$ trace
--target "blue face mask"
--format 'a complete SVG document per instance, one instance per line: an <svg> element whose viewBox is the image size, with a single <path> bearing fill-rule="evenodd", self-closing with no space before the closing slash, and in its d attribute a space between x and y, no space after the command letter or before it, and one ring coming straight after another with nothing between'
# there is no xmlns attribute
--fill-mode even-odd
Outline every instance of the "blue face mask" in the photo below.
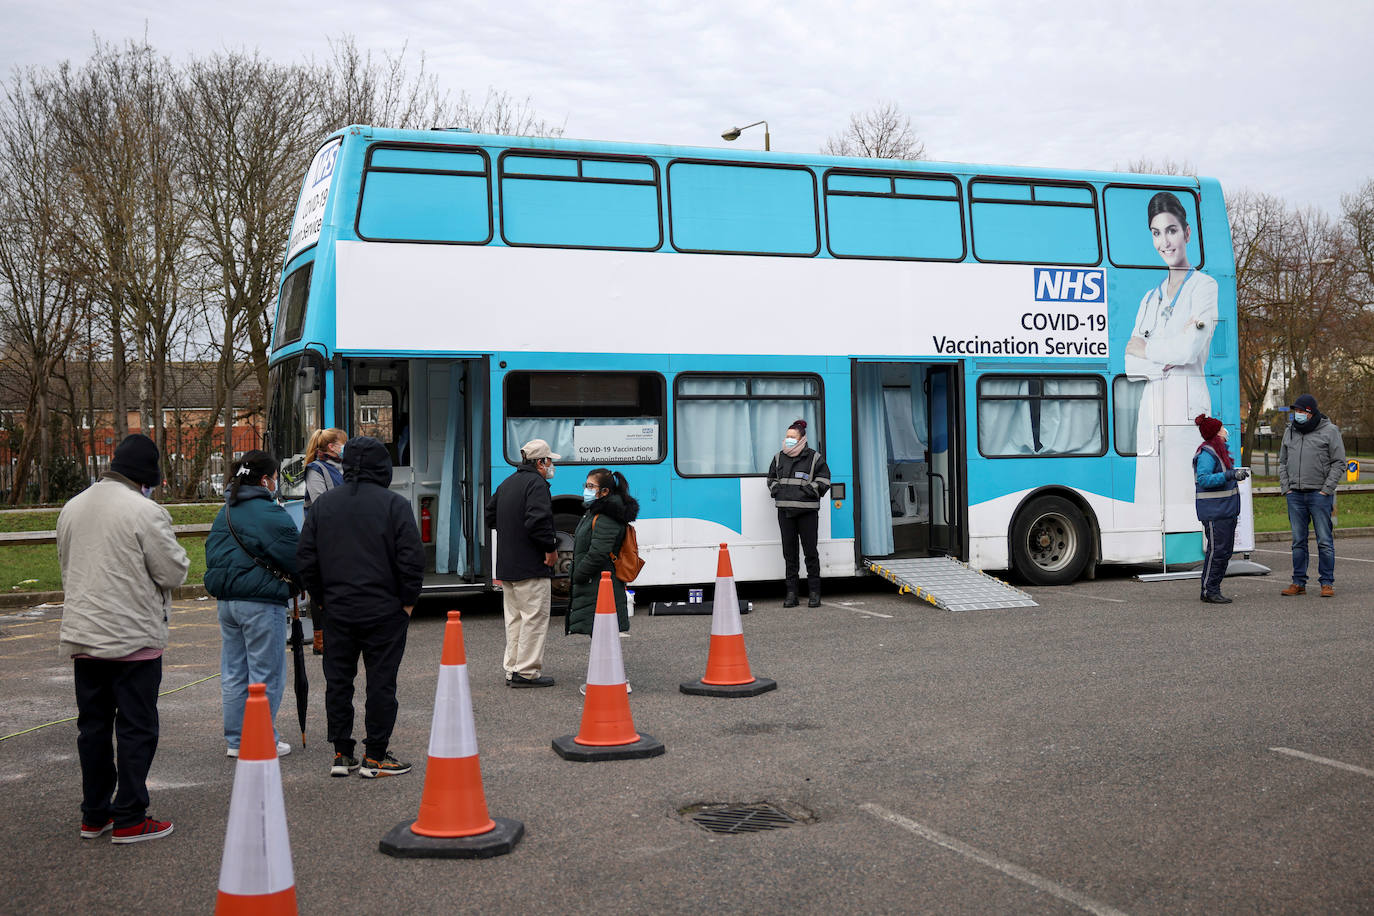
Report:
<svg viewBox="0 0 1374 916"><path fill-rule="evenodd" d="M1298 424L1305 423L1310 419L1310 414L1303 412L1293 412L1292 416L1293 422Z"/></svg>
<svg viewBox="0 0 1374 916"><path fill-rule="evenodd" d="M798 443L799 440L789 437L784 439L784 444L785 448L794 448Z"/></svg>
<svg viewBox="0 0 1374 916"><path fill-rule="evenodd" d="M593 487L585 487L583 493L583 506L589 506L597 498L597 490Z"/></svg>
<svg viewBox="0 0 1374 916"><path fill-rule="evenodd" d="M140 485L140 491L145 498L151 498L155 487Z"/></svg>

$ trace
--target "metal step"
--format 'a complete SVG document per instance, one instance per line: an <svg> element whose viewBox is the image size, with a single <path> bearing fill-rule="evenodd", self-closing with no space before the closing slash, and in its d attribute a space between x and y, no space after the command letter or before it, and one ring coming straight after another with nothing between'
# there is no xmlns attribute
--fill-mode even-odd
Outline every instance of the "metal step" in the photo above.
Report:
<svg viewBox="0 0 1374 916"><path fill-rule="evenodd" d="M899 585L901 593L909 593L939 608L955 611L1039 606L1029 595L950 556L906 559L864 558L864 566L871 572Z"/></svg>

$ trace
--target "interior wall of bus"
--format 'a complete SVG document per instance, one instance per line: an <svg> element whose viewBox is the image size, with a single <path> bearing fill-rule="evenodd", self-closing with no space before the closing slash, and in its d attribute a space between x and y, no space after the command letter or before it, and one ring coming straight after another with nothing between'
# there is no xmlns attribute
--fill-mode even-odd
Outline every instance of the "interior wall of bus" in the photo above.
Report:
<svg viewBox="0 0 1374 916"><path fill-rule="evenodd" d="M487 373L484 359L363 359L346 361L350 434L376 437L386 445L394 463L391 489L405 497L415 513L425 543L427 585L441 586L475 582L485 577L486 538L481 516L487 461L484 446L488 440Z"/></svg>
<svg viewBox="0 0 1374 916"><path fill-rule="evenodd" d="M855 455L860 503L859 550L865 557L922 556L938 554L961 556L964 551L961 519L965 516L959 429L961 429L958 365L914 362L854 362L853 389L855 420Z"/></svg>

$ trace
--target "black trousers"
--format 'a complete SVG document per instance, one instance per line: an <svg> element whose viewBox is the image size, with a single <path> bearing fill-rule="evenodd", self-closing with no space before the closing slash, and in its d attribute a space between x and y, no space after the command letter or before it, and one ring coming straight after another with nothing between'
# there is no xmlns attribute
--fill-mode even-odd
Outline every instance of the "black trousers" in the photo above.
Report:
<svg viewBox="0 0 1374 916"><path fill-rule="evenodd" d="M799 575L799 544L806 563L809 592L818 593L820 589L820 565L817 546L819 511L794 510L778 509L778 515L787 584L792 590L797 587Z"/></svg>
<svg viewBox="0 0 1374 916"><path fill-rule="evenodd" d="M1203 522L1206 544L1201 591L1202 596L1219 594L1221 582L1226 572L1233 551L1237 519L1232 517Z"/></svg>
<svg viewBox="0 0 1374 916"><path fill-rule="evenodd" d="M137 826L144 821L149 803L146 781L159 740L158 694L162 673L162 658L133 662L78 658L73 660L77 708L78 752L82 770L83 801L81 808L84 825L103 826L112 816L116 827ZM113 745L116 737L119 745L117 756Z"/></svg>
<svg viewBox="0 0 1374 916"><path fill-rule="evenodd" d="M354 713L353 701L354 685L360 656L366 670L365 731L365 755L380 760L386 753L397 715L396 682L406 643L409 617L398 610L395 616L380 621L358 624L334 617L330 619L328 634L324 644L323 667L326 680L325 699L329 740L337 752L353 757L355 745L353 735Z"/></svg>

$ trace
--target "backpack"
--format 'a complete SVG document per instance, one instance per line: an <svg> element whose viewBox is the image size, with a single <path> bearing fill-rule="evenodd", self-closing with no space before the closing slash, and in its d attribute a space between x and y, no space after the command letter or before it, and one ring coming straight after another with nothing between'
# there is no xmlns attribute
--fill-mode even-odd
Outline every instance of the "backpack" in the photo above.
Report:
<svg viewBox="0 0 1374 916"><path fill-rule="evenodd" d="M635 580L646 563L639 555L636 530L632 524L626 522L625 531L618 552L610 554L613 564L614 576L623 583L630 583ZM593 519L593 532L596 521L599 517L599 512Z"/></svg>

